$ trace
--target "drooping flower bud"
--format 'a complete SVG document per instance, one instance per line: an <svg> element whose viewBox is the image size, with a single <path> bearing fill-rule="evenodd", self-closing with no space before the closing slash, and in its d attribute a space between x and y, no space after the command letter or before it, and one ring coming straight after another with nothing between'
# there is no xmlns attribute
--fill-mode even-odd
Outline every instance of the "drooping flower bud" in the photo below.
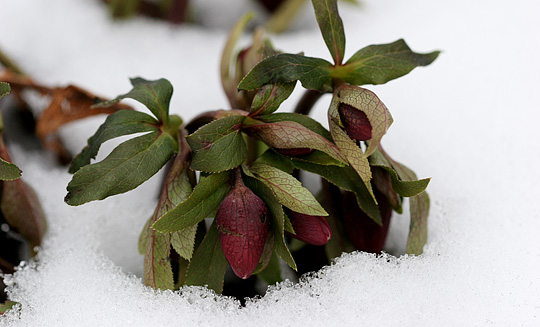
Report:
<svg viewBox="0 0 540 327"><path fill-rule="evenodd" d="M291 222L291 223L296 234L287 233L291 236L309 244L316 245L325 245L330 239L332 235L330 226L325 217L308 215L292 211L287 212Z"/></svg>
<svg viewBox="0 0 540 327"><path fill-rule="evenodd" d="M243 183L240 171L237 170L235 182L232 189L224 199L220 205L216 217L216 226L218 230L220 243L225 256L235 274L240 278L245 279L249 277L257 267L263 251L268 231L268 210L266 204Z"/></svg>
<svg viewBox="0 0 540 327"><path fill-rule="evenodd" d="M297 148L281 149L275 148L276 151L284 155L293 157L306 155L310 154L314 152L314 149L308 148Z"/></svg>
<svg viewBox="0 0 540 327"><path fill-rule="evenodd" d="M364 112L359 110L348 104L341 103L338 109L340 116L340 118L348 135L353 139L360 141L364 141L372 139L372 127L370 122L367 116Z"/></svg>
<svg viewBox="0 0 540 327"><path fill-rule="evenodd" d="M382 226L378 224L359 208L354 194L349 192L345 193L343 198L344 210L344 222L345 232L357 250L373 253L378 253L383 250L390 224L390 220L392 215L392 208L384 196L374 189L382 220Z"/></svg>

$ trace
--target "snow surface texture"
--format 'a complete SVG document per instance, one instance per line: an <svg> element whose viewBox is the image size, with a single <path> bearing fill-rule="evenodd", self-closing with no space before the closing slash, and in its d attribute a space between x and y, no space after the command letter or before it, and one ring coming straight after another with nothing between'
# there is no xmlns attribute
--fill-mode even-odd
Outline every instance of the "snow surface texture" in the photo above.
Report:
<svg viewBox="0 0 540 327"><path fill-rule="evenodd" d="M74 208L62 203L70 176L64 170L43 162L43 155L11 147L16 162L24 170L24 178L39 192L51 226L36 263L24 264L11 279L10 298L21 303L21 310L0 321L1 326L372 326L540 325L540 260L538 191L540 152L536 143L540 139L538 97L540 66L537 58L540 5L532 1L431 1L365 0L361 9L340 3L347 36L347 55L369 44L390 42L403 37L415 51L426 52L441 48L444 52L431 67L415 69L409 76L372 88L392 112L395 122L382 142L392 156L415 170L419 177L433 177L428 189L432 202L428 245L420 257L375 256L363 253L344 254L335 264L296 285L283 283L240 310L236 301L194 287L177 292L155 292L141 283L142 257L137 254L137 235L154 206L151 194L157 194L159 176L132 192L103 201ZM112 24L96 0L1 0L0 5L0 46L38 80L52 85L74 83L111 98L130 89L128 77L141 76L149 79L167 77L175 87L171 110L189 120L198 110L226 108L227 102L221 90L217 68L226 33L225 29L247 8L254 7L246 1L195 0L198 16L214 15L217 20L206 20L206 27L184 26L177 28L144 19ZM272 38L279 49L329 58L308 7L292 33ZM104 118L99 117L65 127L63 133L72 152L78 152ZM387 249L403 254L408 226L408 215L394 216ZM317 107L315 117L324 122L329 98Z"/></svg>

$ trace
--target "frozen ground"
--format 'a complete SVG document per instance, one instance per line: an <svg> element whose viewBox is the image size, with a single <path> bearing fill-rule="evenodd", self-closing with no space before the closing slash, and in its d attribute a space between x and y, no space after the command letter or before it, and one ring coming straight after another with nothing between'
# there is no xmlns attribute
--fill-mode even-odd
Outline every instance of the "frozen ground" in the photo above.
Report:
<svg viewBox="0 0 540 327"><path fill-rule="evenodd" d="M25 264L12 278L11 298L23 304L19 315L9 315L0 322L0 326L356 326L458 326L463 325L540 326L540 244L536 235L540 232L539 193L538 189L540 152L536 143L540 139L538 94L540 67L537 57L540 47L538 14L540 5L532 1L431 1L365 0L362 10L344 4L340 6L348 39L348 55L367 44L391 42L403 36L415 51L426 52L437 48L445 51L432 66L415 70L407 77L373 88L391 111L396 121L382 143L395 158L411 166L422 177L433 177L428 189L432 199L429 240L422 257L380 257L359 253L342 256L336 264L296 286L282 284L241 310L234 301L191 287L179 293L151 291L140 282L142 259L136 252L137 235L153 208L148 194L157 193L157 179L128 194L73 209L62 202L70 175L44 160L41 155L13 148L15 161L24 169L24 178L38 191L50 223L49 232L36 263ZM248 7L243 1L198 0L199 14L226 15L204 27L173 27L143 19L112 25L94 0L1 0L0 5L0 46L38 80L54 84L75 83L110 98L129 89L128 77L169 78L175 87L171 109L188 119L198 110L226 107L226 101L220 88L216 66L226 33L218 28ZM277 47L292 52L304 51L308 55L329 57L307 10L294 33L273 38ZM63 133L73 151L78 151L104 118L96 118L64 128ZM394 218L388 248L402 252L409 218L405 215ZM315 111L320 120L324 120L327 101ZM222 9L230 2L234 9Z"/></svg>

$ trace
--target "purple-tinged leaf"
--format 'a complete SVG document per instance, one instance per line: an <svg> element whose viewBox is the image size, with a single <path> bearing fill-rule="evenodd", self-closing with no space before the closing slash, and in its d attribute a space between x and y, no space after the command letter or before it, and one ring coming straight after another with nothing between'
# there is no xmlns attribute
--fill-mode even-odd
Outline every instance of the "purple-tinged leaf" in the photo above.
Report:
<svg viewBox="0 0 540 327"><path fill-rule="evenodd" d="M328 215L308 189L302 186L301 182L289 174L288 174L277 168L268 165L255 163L250 167L250 171L261 181L274 192L275 196L281 204L296 212L312 215L328 216Z"/></svg>
<svg viewBox="0 0 540 327"><path fill-rule="evenodd" d="M317 21L326 44L333 58L336 65L341 65L344 57L345 47L345 37L343 24L338 12L337 4L337 0L312 0L313 5Z"/></svg>
<svg viewBox="0 0 540 327"><path fill-rule="evenodd" d="M268 84L260 88L255 95L252 103L250 112L250 116L257 116L270 114L277 110L283 101L287 99L293 91L296 84L296 82L291 82L287 83L276 83Z"/></svg>

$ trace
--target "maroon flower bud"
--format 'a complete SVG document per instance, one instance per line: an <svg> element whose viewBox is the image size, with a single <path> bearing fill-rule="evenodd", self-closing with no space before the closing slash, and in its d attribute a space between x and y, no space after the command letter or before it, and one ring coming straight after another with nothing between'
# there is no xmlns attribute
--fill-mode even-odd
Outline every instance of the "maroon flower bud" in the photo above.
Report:
<svg viewBox="0 0 540 327"><path fill-rule="evenodd" d="M296 156L301 156L310 154L314 152L314 149L306 148L299 148L281 149L275 148L276 151L284 155L289 156L295 157Z"/></svg>
<svg viewBox="0 0 540 327"><path fill-rule="evenodd" d="M350 192L346 192L343 197L344 209L344 227L347 235L357 250L373 253L378 253L383 250L390 224L390 220L392 215L392 208L384 196L374 189L380 212L382 219L382 226L378 224L359 208L354 194Z"/></svg>
<svg viewBox="0 0 540 327"><path fill-rule="evenodd" d="M324 245L329 241L332 235L331 229L325 217L321 216L315 216L289 211L288 213L291 223L296 234L287 233L291 236L309 244L316 245Z"/></svg>
<svg viewBox="0 0 540 327"><path fill-rule="evenodd" d="M247 187L243 183L240 171L237 170L234 186L219 206L216 218L216 226L218 230L220 243L225 256L235 274L240 278L245 279L249 277L257 267L263 251L267 235L268 227L268 221L267 217L268 211L266 204Z"/></svg>
<svg viewBox="0 0 540 327"><path fill-rule="evenodd" d="M340 118L348 135L353 139L360 141L364 141L372 139L372 127L367 115L363 112L348 104L341 103L338 109L340 116Z"/></svg>

